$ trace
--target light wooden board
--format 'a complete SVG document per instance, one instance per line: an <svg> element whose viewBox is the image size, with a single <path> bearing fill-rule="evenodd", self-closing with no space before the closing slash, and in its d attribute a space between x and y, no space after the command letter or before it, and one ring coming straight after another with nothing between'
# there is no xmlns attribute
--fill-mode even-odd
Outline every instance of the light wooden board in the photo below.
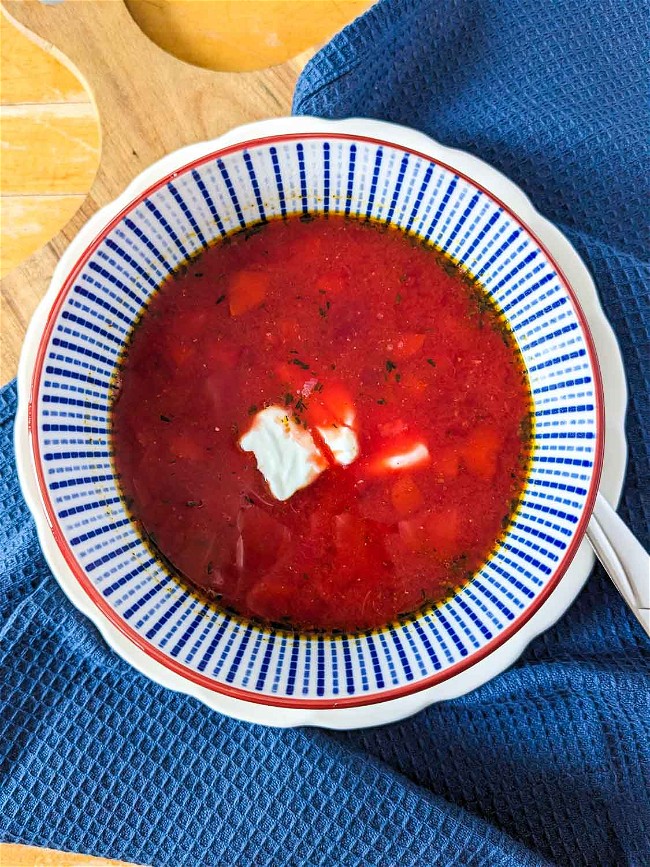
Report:
<svg viewBox="0 0 650 867"><path fill-rule="evenodd" d="M70 853L37 847L13 844L0 844L0 867L123 867L125 862L92 857L87 855Z"/></svg>
<svg viewBox="0 0 650 867"><path fill-rule="evenodd" d="M91 98L75 75L61 63L25 36L4 16L0 16L0 276L5 275L50 239L78 210L91 184L99 162L99 125ZM2 365L3 381L15 367L15 317L10 308L21 303L21 299L4 299L2 342L8 370Z"/></svg>
<svg viewBox="0 0 650 867"><path fill-rule="evenodd" d="M284 62L326 39L368 8L371 0L234 0L157 0L126 0L129 10L142 29L162 47L181 59L208 68L224 71L239 71L261 69Z"/></svg>
<svg viewBox="0 0 650 867"><path fill-rule="evenodd" d="M38 47L28 39L4 16L0 16L0 41L1 47L0 70L1 105L57 103L70 102L90 102L90 97L76 76L48 52Z"/></svg>
<svg viewBox="0 0 650 867"><path fill-rule="evenodd" d="M1 221L0 272L6 274L37 250L60 229L81 206L85 198L85 192L81 194L2 196L0 217ZM27 302L31 309L38 300L38 296L27 301L26 296L13 298L5 295L3 300L10 308L13 303Z"/></svg>
<svg viewBox="0 0 650 867"><path fill-rule="evenodd" d="M57 103L40 105L20 105L2 106L2 170L0 178L0 192L5 196L64 194L86 194L97 170L99 151L99 134L95 111L90 103Z"/></svg>
<svg viewBox="0 0 650 867"><path fill-rule="evenodd" d="M5 20L1 20L0 169L0 265L2 305L0 359L0 382L14 375L26 326L49 281L56 259L84 221L100 206L116 196L138 171L164 154L190 142L213 137L242 122L289 113L295 79L314 50L306 47L324 40L370 5L371 0L130 0L131 15L121 0L67 0L62 4L44 5L31 0L5 2L2 8L29 32L30 39ZM143 35L131 16L135 14L149 35L181 58L225 69L248 69L276 62L273 68L250 72L213 72L191 66L169 55Z"/></svg>

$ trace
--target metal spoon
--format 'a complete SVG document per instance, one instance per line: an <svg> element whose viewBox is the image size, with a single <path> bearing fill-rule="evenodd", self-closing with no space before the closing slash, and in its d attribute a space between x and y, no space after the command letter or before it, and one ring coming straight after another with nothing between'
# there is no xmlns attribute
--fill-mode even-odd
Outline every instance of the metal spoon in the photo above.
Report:
<svg viewBox="0 0 650 867"><path fill-rule="evenodd" d="M599 492L587 530L587 537L594 551L620 594L636 616L646 633L650 636L650 556L616 512Z"/></svg>

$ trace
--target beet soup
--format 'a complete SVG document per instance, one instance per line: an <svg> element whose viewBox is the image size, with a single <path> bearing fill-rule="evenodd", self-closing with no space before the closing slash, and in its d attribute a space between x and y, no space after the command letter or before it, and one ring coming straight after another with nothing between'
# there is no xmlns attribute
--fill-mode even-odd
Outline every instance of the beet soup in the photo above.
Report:
<svg viewBox="0 0 650 867"><path fill-rule="evenodd" d="M515 340L484 289L441 252L394 228L339 216L293 217L264 223L220 241L183 266L158 289L133 332L117 379L113 418L113 449L124 498L142 533L179 575L220 605L244 617L296 630L357 631L378 627L444 598L480 568L506 529L524 487L530 460L531 397L526 372Z"/></svg>

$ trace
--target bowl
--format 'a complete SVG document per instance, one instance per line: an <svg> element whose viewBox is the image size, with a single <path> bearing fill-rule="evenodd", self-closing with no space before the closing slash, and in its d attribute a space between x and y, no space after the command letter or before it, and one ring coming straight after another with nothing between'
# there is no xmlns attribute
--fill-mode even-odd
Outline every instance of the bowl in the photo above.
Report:
<svg viewBox="0 0 650 867"><path fill-rule="evenodd" d="M457 677L490 655L525 625L559 584L583 537L598 488L604 445L603 393L593 340L573 289L538 234L542 220L518 188L477 159L446 148L414 131L379 122L287 118L243 127L221 138L180 150L143 172L120 198L95 216L84 228L60 262L45 302L29 331L20 372L20 403L28 418L29 448L16 442L20 476L54 575L73 602L93 619L114 649L145 674L197 697L221 711L248 720L278 725L305 723L360 707L359 724L375 724L393 718L384 710L399 699ZM530 472L516 515L495 550L473 579L446 601L384 628L353 635L308 635L257 625L229 614L183 584L146 545L123 504L111 454L110 415L112 381L131 330L153 292L176 266L214 240L269 217L319 212L373 219L397 226L439 247L477 276L504 313L518 343L528 371L535 417ZM487 670L484 680L500 671L502 664ZM34 475L41 503L27 476Z"/></svg>

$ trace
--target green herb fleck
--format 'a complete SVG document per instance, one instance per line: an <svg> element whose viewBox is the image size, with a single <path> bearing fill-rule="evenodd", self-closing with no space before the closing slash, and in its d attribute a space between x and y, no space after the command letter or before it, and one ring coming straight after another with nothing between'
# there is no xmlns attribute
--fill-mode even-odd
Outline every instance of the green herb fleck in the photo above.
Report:
<svg viewBox="0 0 650 867"><path fill-rule="evenodd" d="M442 256L440 260L440 264L443 269L448 275L453 277L457 275L460 269L452 260L445 256Z"/></svg>
<svg viewBox="0 0 650 867"><path fill-rule="evenodd" d="M428 364L433 367L436 367L436 363L433 359L429 358L428 357L427 362Z"/></svg>
<svg viewBox="0 0 650 867"><path fill-rule="evenodd" d="M398 292L396 295L395 300L395 304L397 305L401 304L402 300L403 300L402 297L401 293Z"/></svg>
<svg viewBox="0 0 650 867"><path fill-rule="evenodd" d="M160 415L160 420L166 423L170 423L172 420L171 418L163 414Z"/></svg>
<svg viewBox="0 0 650 867"><path fill-rule="evenodd" d="M209 561L206 567L206 571L208 575L212 574L214 567L213 561Z"/></svg>
<svg viewBox="0 0 650 867"><path fill-rule="evenodd" d="M529 414L520 421L519 428L519 435L521 440L526 444L530 443L532 436L532 421Z"/></svg>
<svg viewBox="0 0 650 867"><path fill-rule="evenodd" d="M187 501L186 502L186 506L192 508L196 507L200 507L204 504L202 500L189 500Z"/></svg>
<svg viewBox="0 0 650 867"><path fill-rule="evenodd" d="M314 384L313 391L316 392L322 392L323 390L323 383L319 382L317 382L315 386Z"/></svg>
<svg viewBox="0 0 650 867"><path fill-rule="evenodd" d="M252 404L254 405L249 406L248 411L248 415L253 415L257 413L258 409L257 405Z"/></svg>
<svg viewBox="0 0 650 867"><path fill-rule="evenodd" d="M381 398L376 401L378 405L385 405L387 402L385 398Z"/></svg>
<svg viewBox="0 0 650 867"><path fill-rule="evenodd" d="M398 384L401 380L401 375L400 373L396 373L395 378L395 380Z"/></svg>
<svg viewBox="0 0 650 867"><path fill-rule="evenodd" d="M389 374L397 368L397 364L392 361L390 359L386 361L385 366L386 370Z"/></svg>
<svg viewBox="0 0 650 867"><path fill-rule="evenodd" d="M302 399L303 398L299 398L295 405L295 411L300 412L306 409L306 405Z"/></svg>
<svg viewBox="0 0 650 867"><path fill-rule="evenodd" d="M294 358L289 360L289 363L293 364L299 367L304 370L308 370L310 366L306 363L296 358Z"/></svg>
<svg viewBox="0 0 650 867"><path fill-rule="evenodd" d="M291 393L287 392L284 396L284 402L285 406L289 406L293 403L294 399L293 395Z"/></svg>
<svg viewBox="0 0 650 867"><path fill-rule="evenodd" d="M227 297L225 293L224 293L217 298L216 303L217 305L222 303L226 298Z"/></svg>
<svg viewBox="0 0 650 867"><path fill-rule="evenodd" d="M252 237L260 232L265 226L267 222L261 222L254 225L243 230L242 231L245 240L248 240Z"/></svg>

